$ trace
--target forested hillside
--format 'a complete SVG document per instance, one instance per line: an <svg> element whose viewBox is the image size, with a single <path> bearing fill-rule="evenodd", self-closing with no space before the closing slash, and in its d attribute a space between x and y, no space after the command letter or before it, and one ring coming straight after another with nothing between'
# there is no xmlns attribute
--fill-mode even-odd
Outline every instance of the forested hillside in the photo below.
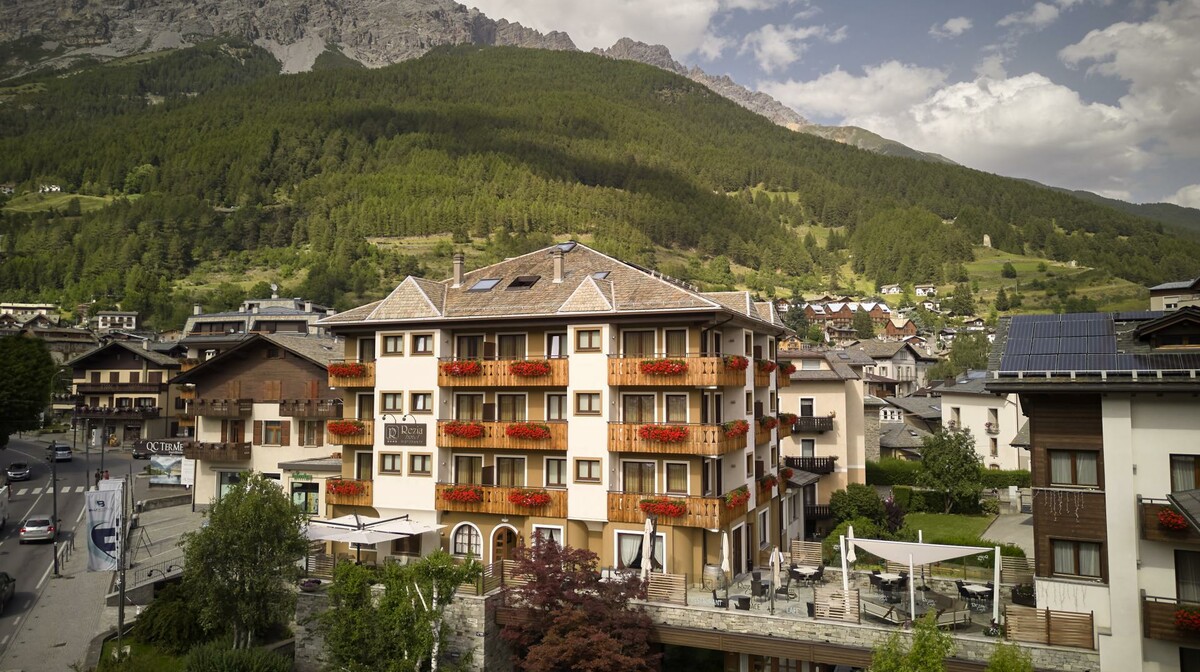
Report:
<svg viewBox="0 0 1200 672"><path fill-rule="evenodd" d="M401 272L421 272L422 263L366 243L368 237L453 233L459 243L492 241L487 253L497 257L561 234L590 234L599 248L635 261L653 263L656 248L690 249L715 262L684 267L694 281L721 286L728 259L758 270L764 286L820 286L854 250L854 265L876 281L942 281L971 257L971 246L988 233L997 248L1083 263L1142 284L1196 275L1200 243L1163 234L1161 225L1055 191L954 166L881 156L779 128L691 81L649 66L578 53L471 47L436 50L420 59L377 70L337 70L282 76L268 54L248 45L216 44L82 70L74 76L23 80L0 92L0 180L28 187L53 182L74 193L114 197L110 206L91 211L4 212L0 295L15 298L118 301L164 325L176 322L195 296L176 282L202 264L274 265L298 280L288 291L343 306L382 295ZM831 228L817 245L813 227Z"/></svg>

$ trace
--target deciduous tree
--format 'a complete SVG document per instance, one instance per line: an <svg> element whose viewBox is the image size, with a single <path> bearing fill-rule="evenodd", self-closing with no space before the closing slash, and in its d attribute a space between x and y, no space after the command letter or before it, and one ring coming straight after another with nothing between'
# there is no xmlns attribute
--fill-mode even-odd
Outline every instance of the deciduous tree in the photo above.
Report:
<svg viewBox="0 0 1200 672"><path fill-rule="evenodd" d="M0 447L6 447L11 433L39 428L43 411L49 406L52 380L55 374L55 366L44 342L39 339L19 336L0 338L0 393Z"/></svg>
<svg viewBox="0 0 1200 672"><path fill-rule="evenodd" d="M989 658L988 665L985 672L1034 672L1031 654L1014 644L999 642Z"/></svg>
<svg viewBox="0 0 1200 672"><path fill-rule="evenodd" d="M981 461L975 450L975 439L967 432L941 430L923 439L921 453L921 469L918 473L918 481L923 486L942 493L944 498L944 512L949 513L958 498L978 497L982 489L980 473Z"/></svg>
<svg viewBox="0 0 1200 672"><path fill-rule="evenodd" d="M945 672L945 658L954 654L955 647L953 637L949 634L938 629L932 612L914 622L911 637L911 644L906 643L899 633L893 633L874 653L869 672Z"/></svg>

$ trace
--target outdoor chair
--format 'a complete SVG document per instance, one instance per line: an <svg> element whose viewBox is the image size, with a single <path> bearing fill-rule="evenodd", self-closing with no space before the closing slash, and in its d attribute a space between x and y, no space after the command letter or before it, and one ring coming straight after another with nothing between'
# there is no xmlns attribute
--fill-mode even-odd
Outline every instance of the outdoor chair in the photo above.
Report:
<svg viewBox="0 0 1200 672"><path fill-rule="evenodd" d="M783 585L776 588L775 594L777 599L790 599L796 596L790 592L791 577L789 573L784 579Z"/></svg>
<svg viewBox="0 0 1200 672"><path fill-rule="evenodd" d="M715 588L712 593L714 603L714 607L724 609L728 609L728 602L725 598L719 597Z"/></svg>
<svg viewBox="0 0 1200 672"><path fill-rule="evenodd" d="M882 579L878 570L873 570L869 576L870 587L876 592L881 592Z"/></svg>
<svg viewBox="0 0 1200 672"><path fill-rule="evenodd" d="M820 583L823 583L823 577L825 569L825 564L819 565L816 573L811 577L810 581L814 586Z"/></svg>
<svg viewBox="0 0 1200 672"><path fill-rule="evenodd" d="M752 596L760 603L765 602L768 598L769 600L768 587L763 581L755 579L751 585L751 590Z"/></svg>

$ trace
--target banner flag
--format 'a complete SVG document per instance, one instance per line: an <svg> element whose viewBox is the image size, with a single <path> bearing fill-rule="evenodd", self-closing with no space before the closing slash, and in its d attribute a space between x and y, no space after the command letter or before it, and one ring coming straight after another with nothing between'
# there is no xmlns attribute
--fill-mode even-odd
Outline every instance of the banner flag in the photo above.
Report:
<svg viewBox="0 0 1200 672"><path fill-rule="evenodd" d="M110 571L118 569L118 561L120 549L120 535L122 511L122 490L117 488L95 490L86 492L87 519L88 571Z"/></svg>

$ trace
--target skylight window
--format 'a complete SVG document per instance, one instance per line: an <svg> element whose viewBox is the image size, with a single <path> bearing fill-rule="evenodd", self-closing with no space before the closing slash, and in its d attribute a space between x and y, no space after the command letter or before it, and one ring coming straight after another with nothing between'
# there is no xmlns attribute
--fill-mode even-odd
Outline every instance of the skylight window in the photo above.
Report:
<svg viewBox="0 0 1200 672"><path fill-rule="evenodd" d="M599 271L593 273L592 276L593 279L600 280L606 279L609 275L611 271Z"/></svg>
<svg viewBox="0 0 1200 672"><path fill-rule="evenodd" d="M468 291L477 292L482 292L491 290L500 283L501 279L497 278L493 279L487 278L478 281L472 286L470 287Z"/></svg>
<svg viewBox="0 0 1200 672"><path fill-rule="evenodd" d="M573 241L561 243L555 247L565 253L569 252L574 249L577 243Z"/></svg>
<svg viewBox="0 0 1200 672"><path fill-rule="evenodd" d="M527 275L525 276L518 276L505 288L508 290L518 290L531 288L540 278L540 276L534 275Z"/></svg>

